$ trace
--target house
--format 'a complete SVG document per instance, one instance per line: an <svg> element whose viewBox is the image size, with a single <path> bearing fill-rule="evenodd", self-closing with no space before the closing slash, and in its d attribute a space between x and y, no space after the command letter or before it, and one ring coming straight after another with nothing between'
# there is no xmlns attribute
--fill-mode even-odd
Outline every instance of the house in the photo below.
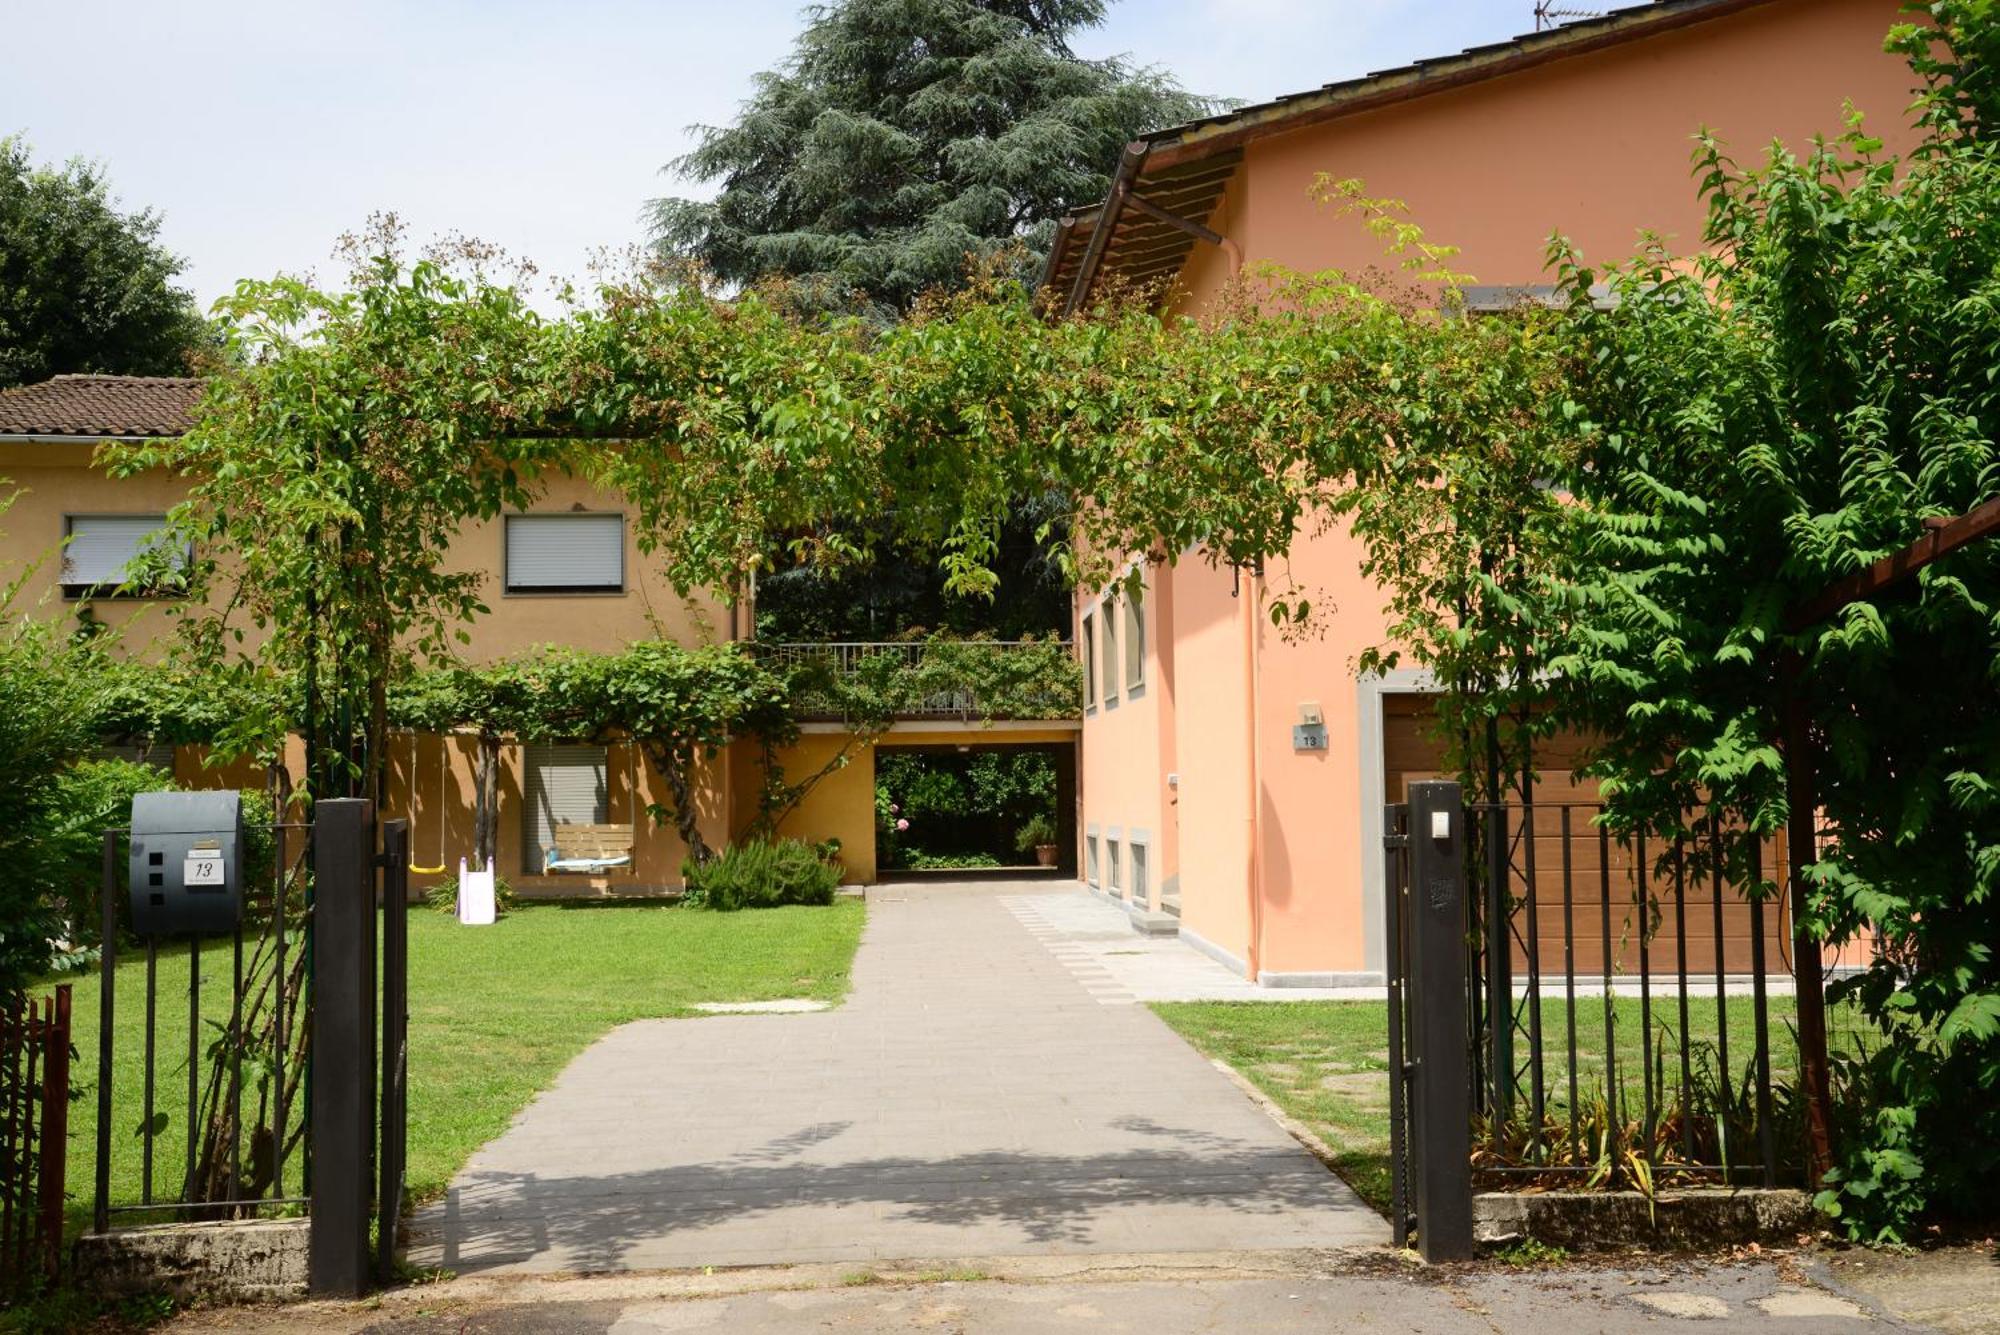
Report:
<svg viewBox="0 0 2000 1335"><path fill-rule="evenodd" d="M1389 268L1371 235L1310 197L1315 177L1358 178L1369 196L1403 200L1431 239L1463 247L1452 267L1476 276L1473 305L1546 284L1545 246L1558 231L1600 262L1631 255L1649 230L1683 251L1700 245L1704 213L1690 169L1693 133L1707 125L1749 163L1775 139L1796 149L1842 131L1848 102L1871 113L1871 130L1897 146L1913 91L1909 69L1881 46L1901 12L1896 0L1656 0L1568 26L1327 86L1147 135L1126 148L1107 198L1062 224L1041 279L1060 309L1077 310L1109 279L1162 284L1168 312L1198 313L1248 264L1270 261L1298 270ZM1081 791L1085 881L1127 907L1141 930L1173 932L1247 976L1272 986L1374 984L1384 977L1382 815L1410 781L1443 768L1424 726L1426 683L1414 673L1357 680L1355 655L1384 638L1383 595L1359 574L1359 544L1340 530L1296 541L1282 571L1330 607L1323 638L1286 642L1262 615L1260 575L1191 561L1146 566L1140 595L1078 598L1075 630L1093 687L1085 708ZM1736 905L1723 936L1747 935L1747 915ZM1555 774L1547 798L1568 794Z"/></svg>
<svg viewBox="0 0 2000 1335"><path fill-rule="evenodd" d="M173 633L170 597L119 590L128 563L148 545L185 489L163 472L114 479L92 461L99 442L164 440L190 428L203 382L185 378L67 375L0 393L0 472L15 500L0 516L0 581L22 580L14 606L71 625L86 618L116 632L120 652L156 656ZM467 661L488 662L551 643L606 653L659 637L684 645L751 639L754 607L707 594L684 599L640 550L626 500L581 478L560 474L544 478L532 509L464 525L446 560L450 568L483 573L482 596L492 610L468 628ZM526 896L571 898L677 887L686 850L671 825L653 821L647 808L668 802L664 781L635 746L506 745L499 760L496 867ZM874 758L877 747L919 750L1033 747L1057 751L1065 790L1073 779L1077 719L991 719L921 701L867 746L834 717L807 718L800 741L777 758L790 775L814 774L846 746L852 761L820 783L782 824L779 833L816 841L838 838L847 877L866 883L876 879ZM453 868L472 848L476 738L404 733L391 737L386 815L411 817L414 863ZM757 810L761 759L739 742L700 775L701 835L714 846L726 844ZM602 826L600 852L629 844L629 863L597 871L550 871L560 826ZM154 757L188 785L261 786L261 775L245 767L207 769L197 747ZM863 647L815 644L764 647L790 654L853 655ZM105 739L136 757L133 739ZM922 653L921 646L897 645L897 654Z"/></svg>

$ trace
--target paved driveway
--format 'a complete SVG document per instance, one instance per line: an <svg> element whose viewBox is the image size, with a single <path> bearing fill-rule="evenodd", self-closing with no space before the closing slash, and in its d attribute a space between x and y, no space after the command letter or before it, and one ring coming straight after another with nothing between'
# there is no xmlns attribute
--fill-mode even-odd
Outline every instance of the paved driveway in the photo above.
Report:
<svg viewBox="0 0 2000 1335"><path fill-rule="evenodd" d="M850 1001L832 1012L640 1022L620 1028L586 1051L501 1136L474 1156L441 1203L419 1214L412 1260L459 1270L606 1271L793 1262L1324 1247L1386 1241L1387 1225L1144 1007L1102 1004L1002 902L1045 884L892 885L873 892Z"/></svg>

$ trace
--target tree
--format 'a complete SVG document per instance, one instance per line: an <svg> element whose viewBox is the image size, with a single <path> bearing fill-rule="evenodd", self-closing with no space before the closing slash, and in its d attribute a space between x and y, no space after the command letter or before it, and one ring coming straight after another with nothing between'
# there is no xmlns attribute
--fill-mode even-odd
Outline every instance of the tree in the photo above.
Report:
<svg viewBox="0 0 2000 1335"><path fill-rule="evenodd" d="M1881 1037L1845 1068L1850 1113L1821 1204L1861 1237L1906 1234L1923 1209L1984 1210L2000 1175L2000 637L2000 541L1976 544L1925 567L1910 583L1816 622L1798 610L1828 585L1918 540L1929 524L2000 496L2000 390L1991 373L2000 339L2000 145L1990 136L2000 17L1986 0L1947 0L1925 8L1936 25L1898 27L1890 40L1926 81L1920 147L1903 162L1887 156L1855 117L1847 135L1746 171L1706 141L1697 162L1709 208L1705 255L1691 261L1656 253L1613 273L1614 310L1585 299L1595 276L1568 260L1574 327L1573 395L1591 424L1572 479L1581 519L1575 581L1578 635L1555 670L1590 687L1575 698L1602 741L1592 766L1622 818L1668 829L1699 801L1745 832L1765 835L1815 814L1787 809L1786 766L1815 757L1822 847L1805 910L1814 936L1831 943L1870 942L1868 969L1832 990L1851 999ZM1789 702L1803 700L1808 736L1786 738L1782 723Z"/></svg>
<svg viewBox="0 0 2000 1335"><path fill-rule="evenodd" d="M222 305L236 369L213 379L192 429L177 439L107 446L108 462L120 475L160 468L189 479L188 496L168 516L181 541L156 548L151 579L185 578L190 596L175 606L190 655L213 671L240 666L245 656L295 692L308 745L307 785L313 796L378 795L386 758L387 687L412 656L447 658L480 611L483 573L448 570L443 561L464 520L527 504L537 469L556 447L538 435L547 367L545 328L513 290L426 259L406 267L395 255L393 219L357 254L357 283L350 292L326 293L294 278L244 283ZM253 713L217 741L237 752L269 748L287 721ZM191 549L191 570L172 568Z"/></svg>
<svg viewBox="0 0 2000 1335"><path fill-rule="evenodd" d="M152 211L121 212L100 165L78 159L58 167L33 167L24 140L0 137L0 389L67 373L182 375L214 342L188 290L172 285L185 263L159 245L160 217Z"/></svg>
<svg viewBox="0 0 2000 1335"><path fill-rule="evenodd" d="M669 166L682 177L721 184L714 200L660 199L650 205L654 234L662 249L695 259L726 283L747 284L776 273L797 278L821 307L893 315L927 289L959 285L971 256L985 257L1012 245L1042 252L1061 213L1107 192L1107 168L1136 134L1205 114L1213 104L1179 90L1165 74L1117 60L1082 60L1069 47L1074 34L1103 21L1105 0L839 0L809 9L809 23L788 63L763 75L734 125L698 127L698 147Z"/></svg>

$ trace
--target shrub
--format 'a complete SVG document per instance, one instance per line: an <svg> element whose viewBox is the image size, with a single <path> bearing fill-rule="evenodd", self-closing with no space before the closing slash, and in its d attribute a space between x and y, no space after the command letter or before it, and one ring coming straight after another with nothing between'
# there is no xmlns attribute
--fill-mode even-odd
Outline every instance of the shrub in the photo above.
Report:
<svg viewBox="0 0 2000 1335"><path fill-rule="evenodd" d="M1001 867L1003 863L995 856L985 852L935 854L917 850L909 855L908 866L914 870L984 869Z"/></svg>
<svg viewBox="0 0 2000 1335"><path fill-rule="evenodd" d="M1029 818L1021 827L1016 836L1016 849L1025 854L1033 853L1036 848L1057 843L1058 833L1054 822L1047 814L1037 813Z"/></svg>
<svg viewBox="0 0 2000 1335"><path fill-rule="evenodd" d="M53 962L58 969L78 968L92 961L101 933L100 904L104 829L129 824L132 798L139 793L173 790L176 785L168 774L152 766L121 760L87 760L66 768L55 776L52 799L40 839L34 873L44 886L45 903L65 925L63 940L69 949L59 950ZM120 904L121 920L127 906Z"/></svg>
<svg viewBox="0 0 2000 1335"><path fill-rule="evenodd" d="M704 863L690 859L682 865L686 891L683 903L725 911L789 905L826 905L832 903L841 878L837 865L824 858L820 850L799 840L789 839L775 842L753 841L733 845Z"/></svg>

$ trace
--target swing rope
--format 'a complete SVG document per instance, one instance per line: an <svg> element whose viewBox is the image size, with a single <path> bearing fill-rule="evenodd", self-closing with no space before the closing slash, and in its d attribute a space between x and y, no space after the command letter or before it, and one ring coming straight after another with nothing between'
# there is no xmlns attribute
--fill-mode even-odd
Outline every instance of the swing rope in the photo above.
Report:
<svg viewBox="0 0 2000 1335"><path fill-rule="evenodd" d="M448 755L445 750L445 743L441 737L439 800L437 811L439 830L437 842L437 866L420 866L412 860L408 865L409 870L421 875L439 875L446 871L443 847L444 841L444 811L446 803L446 782L448 775ZM417 786L417 730L413 728L410 732L410 789L414 816Z"/></svg>

